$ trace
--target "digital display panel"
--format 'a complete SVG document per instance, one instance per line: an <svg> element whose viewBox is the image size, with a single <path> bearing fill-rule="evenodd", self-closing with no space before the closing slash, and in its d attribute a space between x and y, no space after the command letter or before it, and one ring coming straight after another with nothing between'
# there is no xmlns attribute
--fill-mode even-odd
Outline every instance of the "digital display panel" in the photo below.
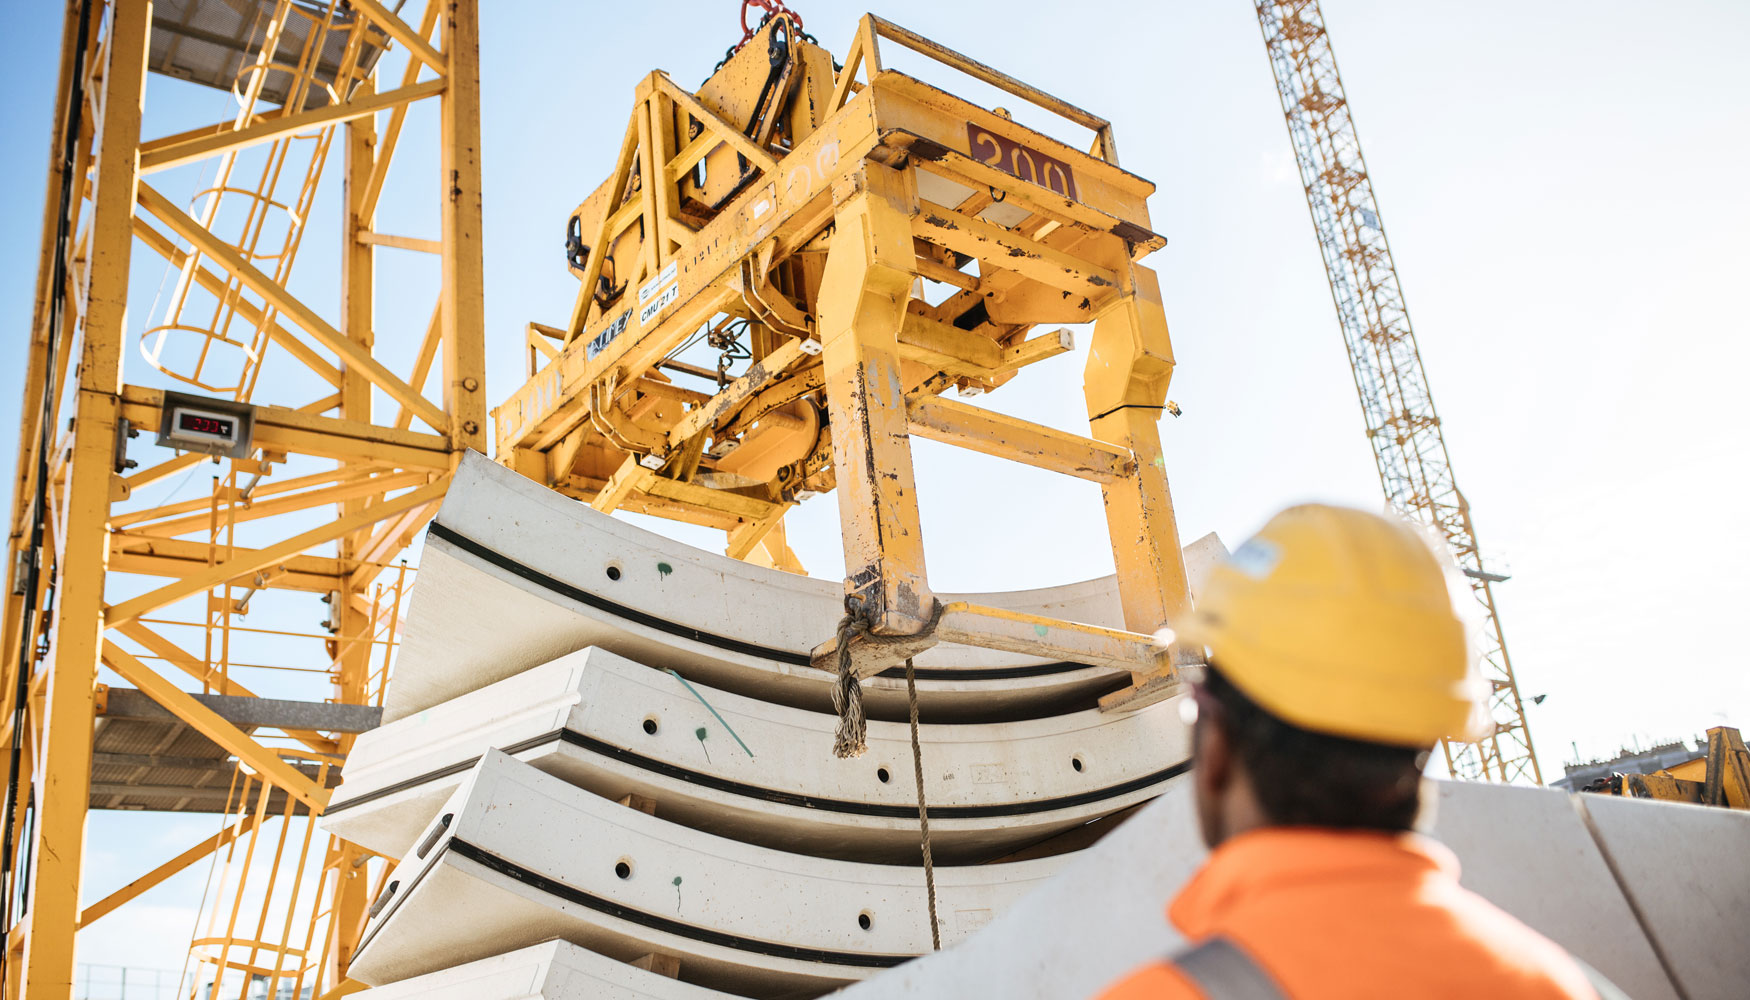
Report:
<svg viewBox="0 0 1750 1000"><path fill-rule="evenodd" d="M236 421L188 411L178 411L176 418L177 431L198 433L231 440L235 438L236 428Z"/></svg>
<svg viewBox="0 0 1750 1000"><path fill-rule="evenodd" d="M157 445L180 451L237 458L246 457L250 450L253 436L254 409L247 404L229 400L189 396L166 391L158 429Z"/></svg>

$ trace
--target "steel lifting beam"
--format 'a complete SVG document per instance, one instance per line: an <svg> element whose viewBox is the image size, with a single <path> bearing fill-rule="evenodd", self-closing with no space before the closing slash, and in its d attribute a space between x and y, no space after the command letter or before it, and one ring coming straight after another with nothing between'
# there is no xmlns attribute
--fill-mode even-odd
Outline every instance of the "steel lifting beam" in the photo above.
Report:
<svg viewBox="0 0 1750 1000"><path fill-rule="evenodd" d="M857 599L873 629L892 634L917 633L931 618L933 598L927 584L898 342L914 275L909 219L916 207L915 180L909 173L870 163L860 175L847 176L835 192L835 227L822 278L818 309L823 348L824 387L833 442L840 521L844 528L848 599Z"/></svg>

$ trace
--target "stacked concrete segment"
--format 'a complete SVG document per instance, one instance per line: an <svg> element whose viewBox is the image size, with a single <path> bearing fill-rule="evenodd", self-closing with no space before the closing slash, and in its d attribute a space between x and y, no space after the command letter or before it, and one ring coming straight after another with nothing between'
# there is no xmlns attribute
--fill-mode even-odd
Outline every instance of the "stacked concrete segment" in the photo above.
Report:
<svg viewBox="0 0 1750 1000"><path fill-rule="evenodd" d="M717 1000L731 995L688 984L557 939L356 994L362 1000Z"/></svg>
<svg viewBox="0 0 1750 1000"><path fill-rule="evenodd" d="M652 667L677 669L690 680L775 703L829 713L833 674L809 666L809 650L832 634L843 612L840 584L766 569L690 547L609 517L472 454L466 456L426 541L395 680L388 693L384 719L391 722L585 647L600 647ZM1122 671L944 643L916 657L920 709L926 721L990 721L1051 715L1086 708L1097 695L1129 683ZM1111 577L1057 587L997 594L938 594L944 602L965 601L1104 626L1122 626L1116 582ZM906 686L900 671L863 680L865 705L873 718L906 719ZM1186 547L1185 556L1193 586L1224 552L1212 534Z"/></svg>
<svg viewBox="0 0 1750 1000"><path fill-rule="evenodd" d="M593 648L573 653L385 726L359 742L324 822L331 832L388 856L401 856L489 746L609 799L635 795L651 800L656 816L700 830L761 845L825 857L895 864L916 864L920 848L909 728L905 723L871 721L867 754L847 761L832 756L835 718L726 692ZM927 724L920 727L934 856L943 863L983 861L1015 844L1030 843L1151 799L1188 766L1188 736L1171 701L1133 713L1111 716L1094 710L1001 724Z"/></svg>
<svg viewBox="0 0 1750 1000"><path fill-rule="evenodd" d="M324 823L332 831L399 860L368 923L350 973L385 996L525 989L521 996L560 995L582 981L607 995L808 997L846 986L932 949L903 677L868 678L869 753L850 761L832 756L831 673L808 666L808 650L837 624L839 587L689 549L593 511L470 455L430 533L382 728L360 737ZM1104 819L1135 809L1175 784L1187 765L1189 743L1176 698L1134 713L1100 714L1093 700L1129 681L1122 671L946 645L918 658L921 735L943 944L962 940L1062 867ZM1106 625L1118 621L1117 589L1111 579L1037 591L967 596L979 602ZM1186 552L1200 570L1222 554L1212 535ZM671 968L695 994L628 962Z"/></svg>
<svg viewBox="0 0 1750 1000"><path fill-rule="evenodd" d="M367 924L350 975L365 982L396 981L558 937L627 961L652 953L678 957L689 978L753 997L812 996L897 965L931 949L925 880L916 868L840 861L771 850L671 823L569 784L497 751L488 751L392 874L376 914ZM936 867L935 878L946 944L970 934L1062 866L1057 857L999 864Z"/></svg>
<svg viewBox="0 0 1750 1000"><path fill-rule="evenodd" d="M359 739L327 822L331 829L400 859L352 970L374 997L607 997L812 996L850 982L850 998L981 995L1033 998L1089 996L1124 970L1178 945L1162 908L1203 858L1184 781L1186 735L1173 702L1126 716L1091 712L1092 697L1125 681L1111 670L946 646L920 657L921 729L947 951L927 956L927 898L915 859L910 748L901 678L868 679L871 753L851 762L830 757L829 673L807 666L807 649L836 624L837 587L700 553L610 519L470 456L430 538L385 726ZM1750 868L1739 860L1750 826L1744 814L1517 788L1440 784L1434 833L1461 857L1465 883L1596 966L1640 1000L1735 998L1750 975L1740 927L1750 895ZM1101 624L1117 621L1116 589L1109 580L973 600ZM1208 538L1186 551L1195 578L1221 550ZM678 958L681 982L629 963L670 970ZM1011 852L1034 860L987 864Z"/></svg>

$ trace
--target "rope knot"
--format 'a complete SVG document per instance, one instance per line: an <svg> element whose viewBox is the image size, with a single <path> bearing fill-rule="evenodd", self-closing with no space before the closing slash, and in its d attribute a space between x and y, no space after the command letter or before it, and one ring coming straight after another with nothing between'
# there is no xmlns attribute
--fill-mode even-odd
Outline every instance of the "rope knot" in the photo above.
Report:
<svg viewBox="0 0 1750 1000"><path fill-rule="evenodd" d="M935 632L944 611L940 601L932 602L931 617L922 629L912 634L884 635L874 631L874 616L869 604L856 594L845 597L845 613L837 628L838 677L832 693L834 707L840 718L834 746L834 755L842 759L859 757L866 751L866 719L862 704L860 683L852 664L851 644L859 639L865 645L905 648L907 659L921 639L926 639Z"/></svg>

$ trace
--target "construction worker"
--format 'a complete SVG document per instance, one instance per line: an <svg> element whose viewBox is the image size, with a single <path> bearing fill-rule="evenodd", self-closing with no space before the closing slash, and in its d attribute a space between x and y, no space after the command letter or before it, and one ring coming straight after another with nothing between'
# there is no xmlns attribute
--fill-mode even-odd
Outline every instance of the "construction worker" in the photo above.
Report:
<svg viewBox="0 0 1750 1000"><path fill-rule="evenodd" d="M1367 1000L1371 998L1459 998L1491 1000L1609 1000L1622 995L1539 933L1459 885L1457 859L1442 846L1413 832L1422 804L1424 766L1440 739L1478 739L1488 724L1473 684L1464 625L1455 613L1442 563L1415 528L1358 510L1309 504L1282 511L1211 574L1181 641L1207 647L1209 668L1195 685L1194 788L1202 835L1212 853L1166 911L1193 946L1131 973L1104 993L1103 1000Z"/></svg>

